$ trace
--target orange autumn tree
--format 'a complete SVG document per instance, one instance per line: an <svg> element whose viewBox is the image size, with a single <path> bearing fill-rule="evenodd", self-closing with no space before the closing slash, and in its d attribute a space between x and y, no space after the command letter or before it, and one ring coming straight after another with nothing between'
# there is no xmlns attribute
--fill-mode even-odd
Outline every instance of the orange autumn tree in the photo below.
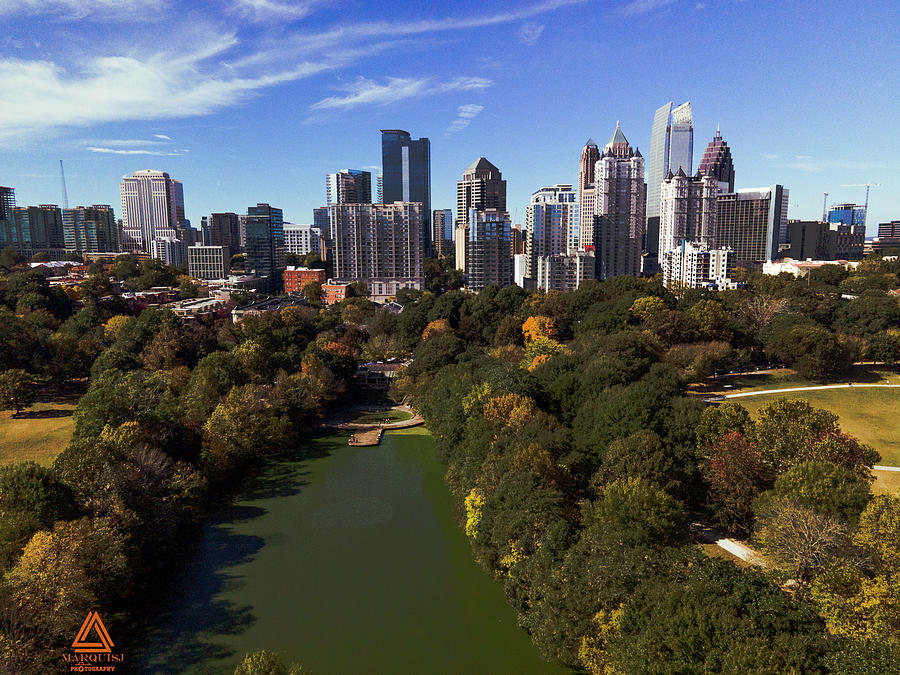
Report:
<svg viewBox="0 0 900 675"><path fill-rule="evenodd" d="M538 412L537 406L531 398L517 394L506 394L501 396L489 399L484 405L483 412L485 419L494 422L501 422L508 426L520 427Z"/></svg>
<svg viewBox="0 0 900 675"><path fill-rule="evenodd" d="M451 334L453 330L448 319L444 318L431 321L425 328L422 333L422 339L426 340L432 337L442 335Z"/></svg>
<svg viewBox="0 0 900 675"><path fill-rule="evenodd" d="M557 336L557 331L555 322L552 318L543 316L531 316L523 323L522 330L523 334L527 342L531 342L541 338L555 340Z"/></svg>
<svg viewBox="0 0 900 675"><path fill-rule="evenodd" d="M353 357L352 349L347 345L341 342L335 341L331 341L323 345L322 349L327 352L336 356L340 356Z"/></svg>

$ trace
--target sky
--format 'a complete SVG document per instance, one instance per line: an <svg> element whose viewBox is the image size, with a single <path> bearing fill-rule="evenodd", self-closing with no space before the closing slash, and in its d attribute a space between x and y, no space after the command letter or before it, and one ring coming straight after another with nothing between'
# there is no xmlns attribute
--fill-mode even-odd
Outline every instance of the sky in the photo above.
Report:
<svg viewBox="0 0 900 675"><path fill-rule="evenodd" d="M201 215L267 202L283 209L286 222L311 223L312 209L325 203L325 174L345 168L374 170L381 162L380 129L403 129L432 141L432 208L455 208L456 182L465 167L483 155L499 168L508 182L508 210L521 223L531 194L544 185L576 182L579 153L588 136L605 145L619 122L626 136L647 158L653 112L668 101L691 101L694 115L694 169L718 125L733 154L738 189L781 183L790 190L789 218L821 218L824 191L830 203L865 201L865 183L872 183L867 236L875 235L876 223L900 219L900 2L807 2L728 0L570 0L425 2L333 0L207 0L200 2L129 0L0 0L0 184L15 187L17 204L62 203L58 160L64 161L70 205L109 203L120 213L119 178L139 169L160 169L183 182L187 217L199 228Z"/></svg>

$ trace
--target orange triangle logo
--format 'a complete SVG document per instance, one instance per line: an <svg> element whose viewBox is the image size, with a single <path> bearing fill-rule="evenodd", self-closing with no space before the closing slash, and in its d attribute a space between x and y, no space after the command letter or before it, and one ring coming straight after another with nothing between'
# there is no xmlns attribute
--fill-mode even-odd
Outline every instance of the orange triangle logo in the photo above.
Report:
<svg viewBox="0 0 900 675"><path fill-rule="evenodd" d="M109 635L98 613L94 611L89 612L80 629L72 645L76 653L110 653L114 644ZM99 638L99 642L87 642L86 639L93 628Z"/></svg>

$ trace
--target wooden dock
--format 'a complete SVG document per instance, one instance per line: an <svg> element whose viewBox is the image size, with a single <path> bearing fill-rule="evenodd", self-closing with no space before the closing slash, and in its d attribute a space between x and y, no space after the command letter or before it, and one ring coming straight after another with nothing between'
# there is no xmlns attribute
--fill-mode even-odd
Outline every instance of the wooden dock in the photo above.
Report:
<svg viewBox="0 0 900 675"><path fill-rule="evenodd" d="M369 427L371 428L357 430L350 436L349 443L350 446L378 446L383 434L383 428L379 427Z"/></svg>

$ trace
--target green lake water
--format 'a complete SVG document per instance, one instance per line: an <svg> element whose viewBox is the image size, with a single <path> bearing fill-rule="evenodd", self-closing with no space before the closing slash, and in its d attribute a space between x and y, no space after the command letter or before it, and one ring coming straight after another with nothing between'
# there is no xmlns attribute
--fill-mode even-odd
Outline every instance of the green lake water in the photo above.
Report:
<svg viewBox="0 0 900 675"><path fill-rule="evenodd" d="M555 673L564 671L543 661L527 635L516 627L514 612L505 602L501 585L475 565L466 538L455 523L452 499L443 480L444 467L435 459L433 439L421 430L386 435L378 448L351 448L342 434L312 441L313 460L282 459L271 463L261 475L250 479L231 507L217 514L205 527L181 574L172 582L173 594L169 609L149 639L141 662L145 672L230 673L246 652L263 648L279 652L286 662L295 661L313 673Z"/></svg>

